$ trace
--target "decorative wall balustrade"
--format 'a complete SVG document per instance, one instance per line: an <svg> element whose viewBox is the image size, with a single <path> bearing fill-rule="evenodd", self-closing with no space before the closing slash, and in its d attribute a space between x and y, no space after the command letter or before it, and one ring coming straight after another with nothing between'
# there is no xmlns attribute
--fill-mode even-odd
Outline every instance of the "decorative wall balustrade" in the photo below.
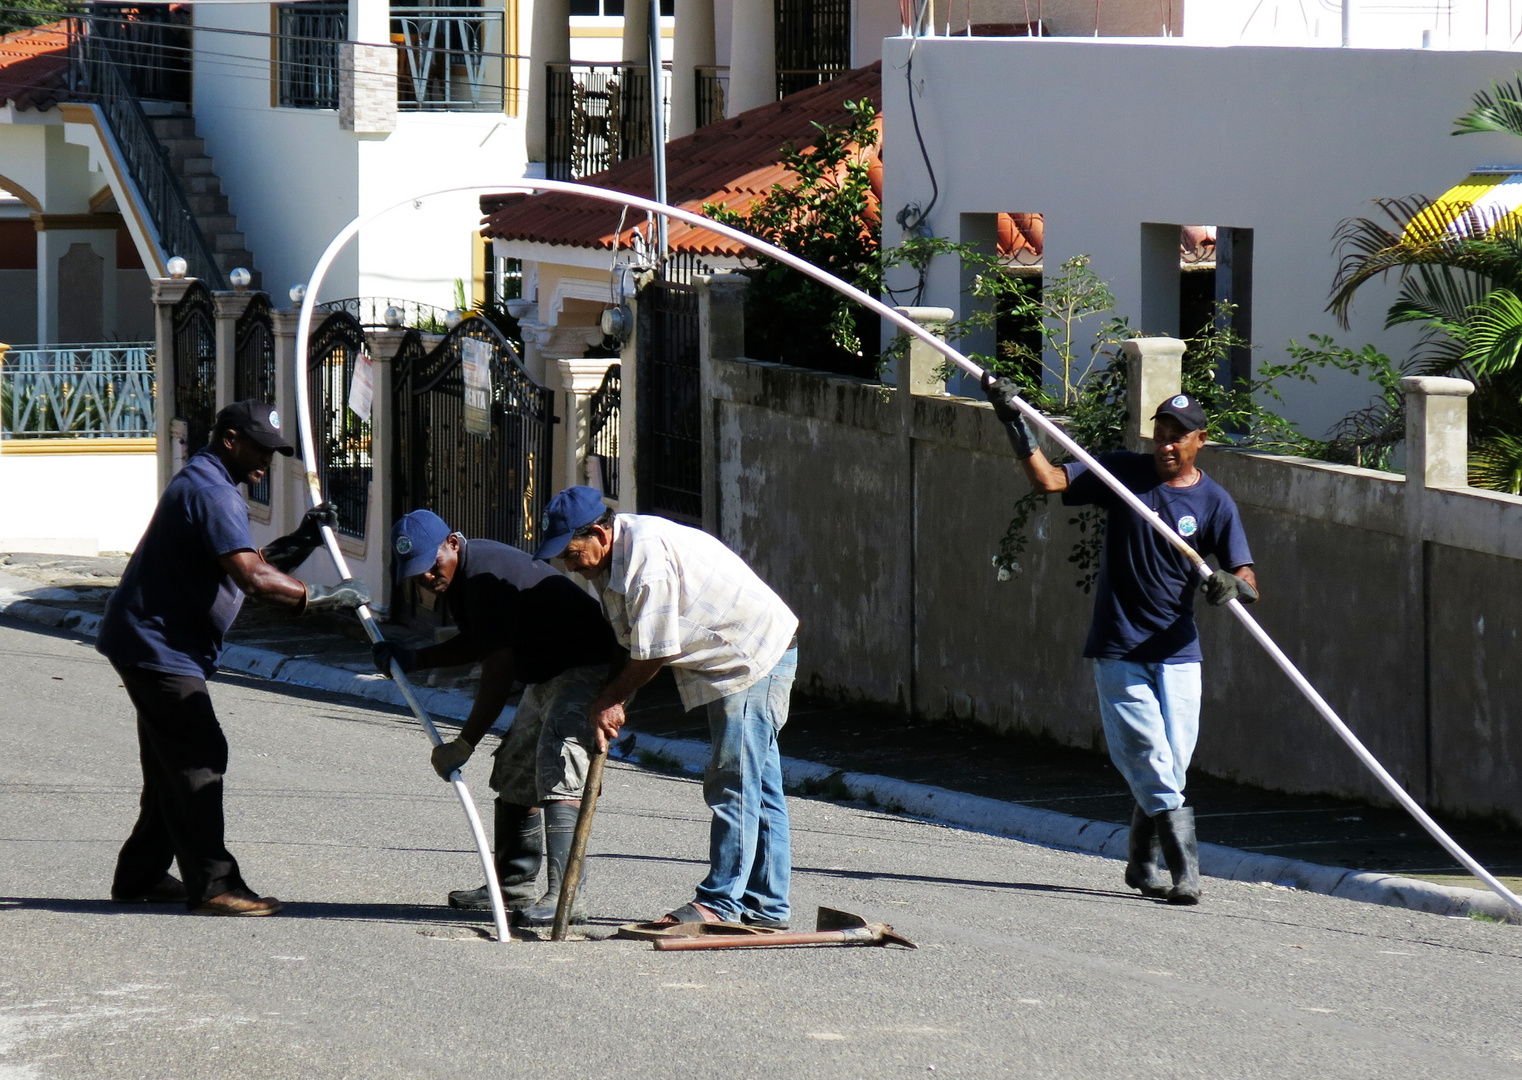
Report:
<svg viewBox="0 0 1522 1080"><path fill-rule="evenodd" d="M446 322L447 310L441 307L411 300L388 297L357 297L340 299L320 303L315 306L317 311L328 313L342 311L352 316L366 328L379 328L387 326L384 315L388 308L396 307L401 313L401 326L429 333L445 334L448 329Z"/></svg>
<svg viewBox="0 0 1522 1080"><path fill-rule="evenodd" d="M699 66L694 69L696 89L696 127L700 128L725 118L729 81L729 68L725 66Z"/></svg>
<svg viewBox="0 0 1522 1080"><path fill-rule="evenodd" d="M499 7L495 10L476 7L391 7L392 36L401 43L398 88L398 109L414 111L501 111L505 101L504 11Z"/></svg>
<svg viewBox="0 0 1522 1080"><path fill-rule="evenodd" d="M80 437L101 438L151 438L155 433L154 404L154 347L151 342L91 344L42 349L12 349L0 359L0 439Z"/></svg>
<svg viewBox="0 0 1522 1080"><path fill-rule="evenodd" d="M650 114L648 72L645 66L621 63L553 63L548 65L547 98L547 175L554 179L572 180L600 172L618 162L650 152ZM662 104L669 123L670 68L663 67Z"/></svg>

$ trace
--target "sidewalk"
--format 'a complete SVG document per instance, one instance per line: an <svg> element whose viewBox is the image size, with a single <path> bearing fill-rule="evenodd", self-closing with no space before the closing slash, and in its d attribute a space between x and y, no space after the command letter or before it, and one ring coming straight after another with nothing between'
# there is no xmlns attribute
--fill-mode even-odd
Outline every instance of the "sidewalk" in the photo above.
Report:
<svg viewBox="0 0 1522 1080"><path fill-rule="evenodd" d="M1106 755L1032 740L909 721L890 712L795 699L791 720L780 737L788 786L797 794L850 801L1123 859L1131 801ZM1276 884L1420 910L1522 921L1501 901L1468 875L1404 813L1333 798L1284 795L1195 773L1191 774L1190 801L1197 806L1203 869L1207 874ZM356 621L343 618L294 622L278 613L249 603L230 634L224 669L400 706L395 685L373 674L367 643ZM90 637L125 559L0 554L0 614ZM707 755L707 722L701 713L683 714L668 676L641 692L630 711L630 731L620 750L649 766L700 770ZM1514 890L1522 889L1522 833L1445 820L1451 835ZM439 719L460 721L468 711L475 681L471 671L419 672L420 700Z"/></svg>

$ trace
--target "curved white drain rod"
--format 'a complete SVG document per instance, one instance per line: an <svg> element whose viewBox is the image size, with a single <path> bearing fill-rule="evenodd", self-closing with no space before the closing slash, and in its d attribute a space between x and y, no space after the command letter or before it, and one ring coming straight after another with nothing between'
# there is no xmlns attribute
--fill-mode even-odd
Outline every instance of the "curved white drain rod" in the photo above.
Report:
<svg viewBox="0 0 1522 1080"><path fill-rule="evenodd" d="M971 375L981 380L983 370L946 342L887 305L829 273L762 240L689 211L630 194L565 181L521 179L487 186L476 185L443 189L415 195L353 221L334 238L317 263L302 304L296 339L298 376L304 372L306 350L316 296L330 266L341 249L365 225L388 212L423 198L446 194L492 194L507 191L557 191L666 216L745 245L834 289L892 323L896 328L930 346ZM1328 724L1399 803L1448 853L1518 912L1522 912L1522 900L1464 850L1401 786L1356 736L1240 602L1234 598L1227 604L1251 636L1259 643ZM1010 399L1023 415L1090 470L1191 562L1203 579L1213 573L1202 557L1177 533L1058 426L1017 395ZM306 423L305 382L300 378L297 386L308 463L313 460ZM334 536L324 528L328 548L347 580L347 571ZM455 773L456 781L479 838L479 822ZM366 608L360 612L373 639L380 639ZM489 886L496 880L483 843L482 850ZM320 497L315 475L308 473L314 500ZM426 719L425 727L437 743L439 737ZM422 708L414 703L414 711L422 718Z"/></svg>

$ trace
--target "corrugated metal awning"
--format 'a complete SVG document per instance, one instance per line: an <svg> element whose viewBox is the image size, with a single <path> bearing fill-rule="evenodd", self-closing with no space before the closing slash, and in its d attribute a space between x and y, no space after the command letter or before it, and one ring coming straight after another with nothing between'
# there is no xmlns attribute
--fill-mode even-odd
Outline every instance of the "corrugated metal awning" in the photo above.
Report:
<svg viewBox="0 0 1522 1080"><path fill-rule="evenodd" d="M1513 228L1522 228L1522 167L1478 169L1433 202L1430 208L1412 219L1405 232L1405 239L1411 239L1418 230L1424 233L1439 230L1451 236L1477 236L1491 231L1503 223Z"/></svg>

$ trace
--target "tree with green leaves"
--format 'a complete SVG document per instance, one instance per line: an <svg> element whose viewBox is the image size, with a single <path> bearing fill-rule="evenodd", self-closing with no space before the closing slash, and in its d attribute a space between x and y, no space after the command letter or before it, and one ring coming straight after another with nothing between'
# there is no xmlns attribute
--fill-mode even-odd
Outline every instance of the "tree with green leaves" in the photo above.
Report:
<svg viewBox="0 0 1522 1080"><path fill-rule="evenodd" d="M1471 205L1442 210L1427 196L1376 199L1377 215L1349 219L1337 230L1340 264L1329 307L1346 327L1356 292L1371 280L1395 274L1400 289L1386 314L1385 326L1416 325L1423 328L1422 338L1407 368L1415 373L1461 376L1477 384L1470 402L1470 482L1479 486L1522 494L1522 281L1522 222L1509 212L1487 212ZM1453 135L1499 131L1522 139L1522 82L1521 78L1475 94L1471 110L1456 120Z"/></svg>

